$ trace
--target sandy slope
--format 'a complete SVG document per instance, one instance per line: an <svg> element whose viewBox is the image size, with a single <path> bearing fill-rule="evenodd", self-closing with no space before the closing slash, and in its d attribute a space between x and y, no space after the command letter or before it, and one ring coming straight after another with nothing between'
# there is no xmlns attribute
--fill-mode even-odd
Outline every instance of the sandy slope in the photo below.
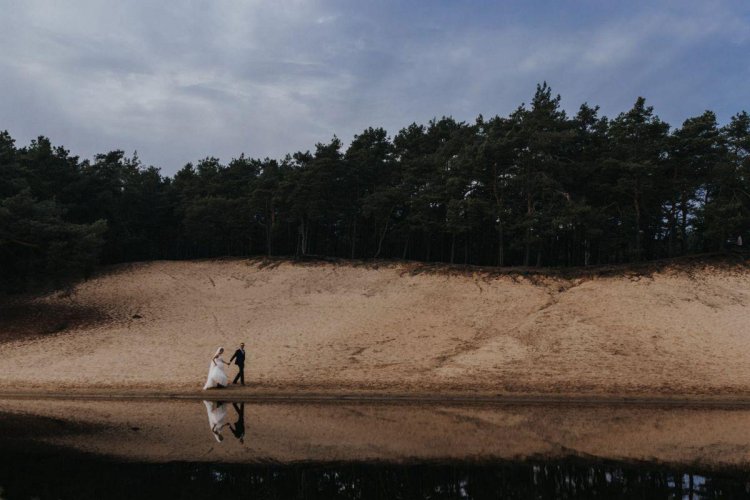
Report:
<svg viewBox="0 0 750 500"><path fill-rule="evenodd" d="M475 274L414 273L410 265L276 264L267 267L256 261L203 261L199 262L155 262L118 267L81 285L68 297L53 295L37 301L31 314L6 314L0 325L0 390L120 389L186 391L201 388L211 355L219 344L231 348L244 339L249 346L249 375L252 388L327 391L371 390L401 392L568 393L602 395L750 395L750 270L724 267L665 271L649 276L529 279ZM70 317L57 326L59 333L43 334L58 317Z"/></svg>

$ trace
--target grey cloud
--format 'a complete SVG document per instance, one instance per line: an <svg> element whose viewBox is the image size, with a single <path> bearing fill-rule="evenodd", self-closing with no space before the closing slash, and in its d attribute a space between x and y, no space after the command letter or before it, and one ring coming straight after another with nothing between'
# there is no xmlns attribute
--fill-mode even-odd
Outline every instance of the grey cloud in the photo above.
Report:
<svg viewBox="0 0 750 500"><path fill-rule="evenodd" d="M0 129L7 127L21 144L40 133L84 156L114 148L138 150L142 159L172 173L185 163L213 154L226 161L243 151L252 156L278 156L328 140L334 133L346 140L367 126L385 126L392 135L407 124L447 114L468 121L480 114L506 114L531 96L535 84L547 79L572 113L582 101L598 104L610 115L627 109L638 95L645 95L674 124L706 108L715 108L725 119L731 107L737 112L750 98L745 84L749 69L737 64L750 43L748 13L735 2L640 3L619 17L598 15L580 25L562 25L531 16L527 23L507 16L494 20L462 21L434 3L362 3L338 1L107 2L0 1L0 44Z"/></svg>

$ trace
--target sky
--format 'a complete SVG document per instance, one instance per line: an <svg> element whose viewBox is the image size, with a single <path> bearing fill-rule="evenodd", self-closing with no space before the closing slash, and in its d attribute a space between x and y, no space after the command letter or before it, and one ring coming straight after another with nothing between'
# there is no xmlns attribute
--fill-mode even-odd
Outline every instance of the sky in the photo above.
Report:
<svg viewBox="0 0 750 500"><path fill-rule="evenodd" d="M661 118L674 126L710 108L724 124L737 112L750 109L750 3L746 0L614 1L604 0L514 1L426 0L324 1L310 0L114 1L0 0L0 130L8 130L20 147L41 134L83 158L116 149L137 153L141 160L170 176L187 163L212 155L225 162L240 155L279 158L290 152L310 150L336 135L346 143L367 127L384 127L392 137L403 127L448 115L470 123L480 114L505 116L532 97L537 83L547 81L571 114L584 102L601 107L602 114L612 117L630 108L638 96L643 96Z"/></svg>

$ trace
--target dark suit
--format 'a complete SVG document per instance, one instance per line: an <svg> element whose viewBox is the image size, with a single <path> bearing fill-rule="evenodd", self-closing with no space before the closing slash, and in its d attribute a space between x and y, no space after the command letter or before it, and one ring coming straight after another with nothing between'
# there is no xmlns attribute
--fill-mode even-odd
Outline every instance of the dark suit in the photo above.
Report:
<svg viewBox="0 0 750 500"><path fill-rule="evenodd" d="M239 367L239 371L233 381L233 384L236 384L239 379L244 386L244 369L245 355L245 351L241 349L237 349L230 359L230 363L235 360L235 364Z"/></svg>

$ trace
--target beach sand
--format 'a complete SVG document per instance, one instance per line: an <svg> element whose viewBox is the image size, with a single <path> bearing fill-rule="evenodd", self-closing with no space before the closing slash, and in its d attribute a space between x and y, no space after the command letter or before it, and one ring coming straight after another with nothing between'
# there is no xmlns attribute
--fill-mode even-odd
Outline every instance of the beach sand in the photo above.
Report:
<svg viewBox="0 0 750 500"><path fill-rule="evenodd" d="M577 395L596 397L643 397L748 398L750 392L750 272L746 267L708 264L641 273L558 275L493 274L477 269L439 271L415 264L300 263L258 260L168 261L115 266L76 287L72 292L0 304L0 392L55 393L78 392L172 394L200 392L212 354L220 344L227 349L226 360L241 341L247 344L246 387L232 392L266 392L394 394Z"/></svg>

